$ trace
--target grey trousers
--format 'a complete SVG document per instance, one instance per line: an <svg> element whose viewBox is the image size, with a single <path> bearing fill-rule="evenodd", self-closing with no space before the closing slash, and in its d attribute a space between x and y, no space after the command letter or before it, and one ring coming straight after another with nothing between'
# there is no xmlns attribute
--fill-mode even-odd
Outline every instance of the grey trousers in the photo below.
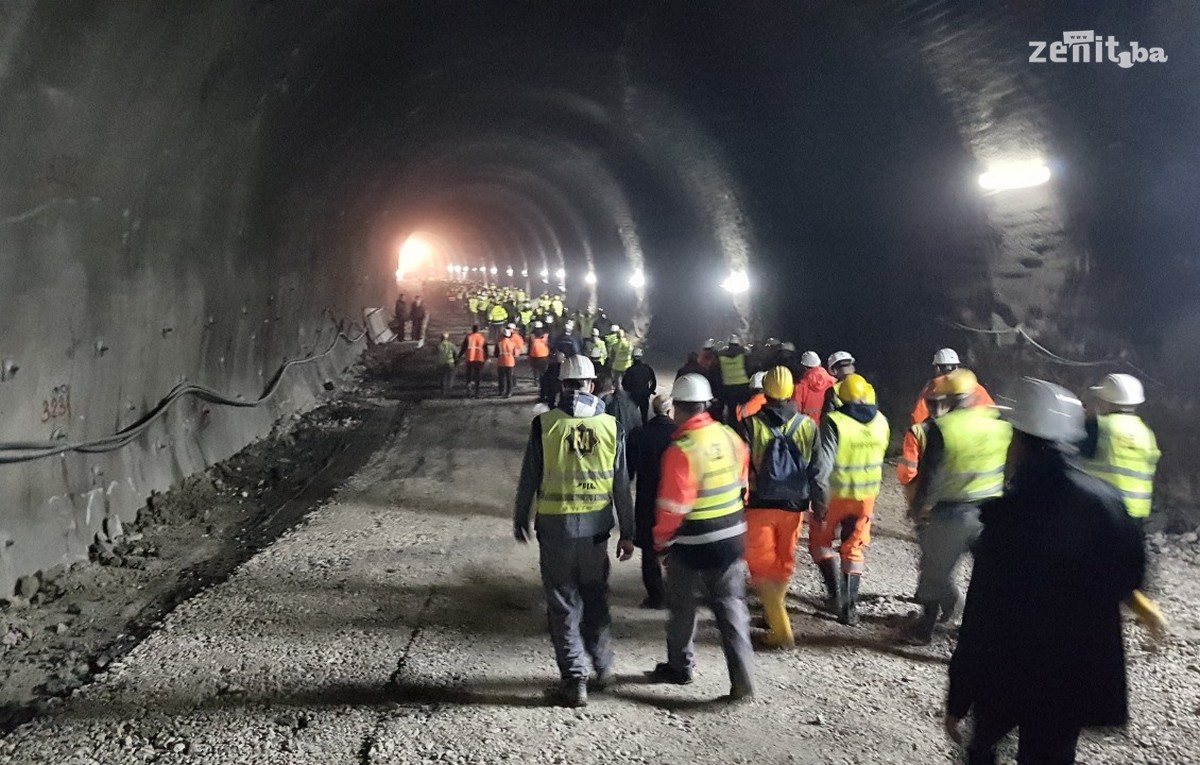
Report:
<svg viewBox="0 0 1200 765"><path fill-rule="evenodd" d="M586 679L593 667L598 673L612 667L613 652L610 628L611 622L608 601L608 580L610 564L607 552L607 537L597 543L593 538L573 539L539 538L540 567L547 604L549 627L561 678L565 680Z"/></svg>
<svg viewBox="0 0 1200 765"><path fill-rule="evenodd" d="M749 634L749 615L745 600L748 571L744 560L739 560L721 569L693 569L682 563L676 556L668 555L666 559L666 597L669 610L667 625L667 663L673 669L688 673L694 668L694 638L697 625L698 596L702 597L714 614L719 631L732 687L753 690L753 651Z"/></svg>
<svg viewBox="0 0 1200 765"><path fill-rule="evenodd" d="M973 547L982 530L978 506L971 504L938 504L932 511L930 515L918 529L918 538L921 550L919 578L915 600L924 605L936 605L958 598L960 594L954 582L953 575L960 558Z"/></svg>

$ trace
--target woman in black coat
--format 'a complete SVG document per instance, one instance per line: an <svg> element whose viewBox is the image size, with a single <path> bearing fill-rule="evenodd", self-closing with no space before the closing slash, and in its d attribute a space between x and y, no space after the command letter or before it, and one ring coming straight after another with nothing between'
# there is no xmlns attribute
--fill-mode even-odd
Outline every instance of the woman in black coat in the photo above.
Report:
<svg viewBox="0 0 1200 765"><path fill-rule="evenodd" d="M654 398L651 404L654 416L643 425L634 429L627 440L627 464L630 478L636 480L635 516L635 545L641 549L642 578L648 595L641 607L658 609L664 607L663 572L653 541L653 527L655 520L655 505L661 474L661 457L672 442L672 437L677 427L672 418L673 402L669 396L659 395Z"/></svg>
<svg viewBox="0 0 1200 765"><path fill-rule="evenodd" d="M951 738L962 740L961 719L973 711L976 729L967 750L970 765L994 765L996 744L1015 728L1019 729L1020 763L1074 763L1077 740L1082 728L1123 725L1127 720L1127 694L1120 606L1141 585L1146 562L1139 529L1126 513L1120 495L1108 485L1074 468L1059 445L1022 430L1038 430L1013 416L1015 432L1009 458L1011 476L1004 495L981 506L984 529L974 552L974 568L957 647L951 660L946 726Z"/></svg>

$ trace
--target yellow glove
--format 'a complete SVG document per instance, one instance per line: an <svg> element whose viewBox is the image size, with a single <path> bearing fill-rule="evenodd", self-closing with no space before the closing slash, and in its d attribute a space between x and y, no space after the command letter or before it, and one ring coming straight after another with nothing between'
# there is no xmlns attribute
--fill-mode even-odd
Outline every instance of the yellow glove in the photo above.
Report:
<svg viewBox="0 0 1200 765"><path fill-rule="evenodd" d="M1161 642L1166 638L1168 622L1155 602L1148 598L1140 591L1134 591L1133 595L1125 603L1136 616L1137 620L1147 631L1154 642Z"/></svg>

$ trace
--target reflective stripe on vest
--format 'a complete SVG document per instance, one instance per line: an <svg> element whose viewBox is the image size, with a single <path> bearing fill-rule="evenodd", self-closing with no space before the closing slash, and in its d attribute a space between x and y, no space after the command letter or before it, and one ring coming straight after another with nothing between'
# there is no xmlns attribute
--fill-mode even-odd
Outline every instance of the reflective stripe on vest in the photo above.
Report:
<svg viewBox="0 0 1200 765"><path fill-rule="evenodd" d="M742 513L744 505L744 493L736 434L724 425L715 422L702 428L688 432L676 442L687 458L692 474L698 479L697 496L674 540L676 544L701 545L732 538L744 533L745 525Z"/></svg>
<svg viewBox="0 0 1200 765"><path fill-rule="evenodd" d="M935 496L928 497L933 503L944 502L974 503L1002 495L1007 454L1012 435L1012 427L1000 418L998 411L989 407L970 407L949 412L936 419L935 424L942 436L944 444L943 460L938 473L938 486L934 488Z"/></svg>
<svg viewBox="0 0 1200 765"><path fill-rule="evenodd" d="M558 408L541 415L543 458L543 475L537 502L537 513L544 515L573 515L604 511L611 502L614 480L613 468L616 462L618 429L616 420L610 414L583 418L572 417Z"/></svg>
<svg viewBox="0 0 1200 765"><path fill-rule="evenodd" d="M550 352L548 340L547 336L541 336L535 335L530 338L530 358L545 358L549 356Z"/></svg>
<svg viewBox="0 0 1200 765"><path fill-rule="evenodd" d="M834 466L830 481L832 496L836 498L859 500L869 499L878 495L882 485L882 467L890 433L886 418L879 414L869 423L865 425L839 411L827 414L835 422L838 432L838 443Z"/></svg>
<svg viewBox="0 0 1200 765"><path fill-rule="evenodd" d="M752 416L749 420L750 440L749 444L751 469L749 482L751 491L755 490L755 475L761 468L762 461L768 447L777 435L781 437L788 433L789 428L796 428L789 435L797 445L803 462L799 467L804 471L811 462L816 428L812 420L803 415L797 414L780 428L774 429L760 416Z"/></svg>
<svg viewBox="0 0 1200 765"><path fill-rule="evenodd" d="M750 379L746 371L744 352L731 357L723 355L718 356L720 366L722 383L727 386L740 385L749 385Z"/></svg>
<svg viewBox="0 0 1200 765"><path fill-rule="evenodd" d="M482 362L486 360L486 339L481 333L476 333L469 336L467 340L467 362Z"/></svg>
<svg viewBox="0 0 1200 765"><path fill-rule="evenodd" d="M910 460L903 456L899 461L899 465L909 468L914 471L918 470L919 466L919 459L924 453L926 448L928 431L924 421L910 427L910 431L914 437L918 447L918 460Z"/></svg>
<svg viewBox="0 0 1200 765"><path fill-rule="evenodd" d="M1095 459L1082 461L1082 467L1088 473L1105 481L1122 493L1127 513L1133 518L1144 518L1150 515L1152 504L1153 481L1160 453L1153 433L1140 418L1133 414L1118 413L1097 417L1098 439Z"/></svg>
<svg viewBox="0 0 1200 765"><path fill-rule="evenodd" d="M490 309L489 316L490 321L494 323L505 321L508 317L508 311L502 306L504 305L497 304Z"/></svg>
<svg viewBox="0 0 1200 765"><path fill-rule="evenodd" d="M498 357L497 366L504 368L514 367L516 363L516 356L520 346L511 338L505 338L497 345Z"/></svg>

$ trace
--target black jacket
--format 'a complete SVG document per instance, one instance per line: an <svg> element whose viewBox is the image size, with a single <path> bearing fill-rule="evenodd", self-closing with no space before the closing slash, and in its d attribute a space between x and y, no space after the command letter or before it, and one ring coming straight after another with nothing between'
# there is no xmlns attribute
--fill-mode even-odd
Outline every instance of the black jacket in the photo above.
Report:
<svg viewBox="0 0 1200 765"><path fill-rule="evenodd" d="M1146 562L1140 530L1125 512L1121 496L1107 484L1069 465L1063 454L1047 451L1030 458L1013 477L1004 496L982 504L984 529L975 550L975 562L959 640L951 662L947 710L960 719L976 704L1015 715L1014 720L1036 719L1081 727L1121 725L1127 720L1127 694L1120 605L1142 582Z"/></svg>
<svg viewBox="0 0 1200 765"><path fill-rule="evenodd" d="M622 377L622 388L636 400L648 400L654 393L657 386L656 376L652 368L640 360L635 360Z"/></svg>
<svg viewBox="0 0 1200 765"><path fill-rule="evenodd" d="M656 514L655 505L661 474L661 462L663 454L672 442L672 436L677 426L671 418L659 414L649 420L646 424L633 430L627 441L627 462L630 478L635 479L636 495L634 507L635 523L635 544L641 548L650 550L653 546L653 528Z"/></svg>
<svg viewBox="0 0 1200 765"><path fill-rule="evenodd" d="M640 427L643 423L641 411L638 406L625 391L614 391L602 396L607 412L615 417L626 433L630 432L635 428Z"/></svg>

